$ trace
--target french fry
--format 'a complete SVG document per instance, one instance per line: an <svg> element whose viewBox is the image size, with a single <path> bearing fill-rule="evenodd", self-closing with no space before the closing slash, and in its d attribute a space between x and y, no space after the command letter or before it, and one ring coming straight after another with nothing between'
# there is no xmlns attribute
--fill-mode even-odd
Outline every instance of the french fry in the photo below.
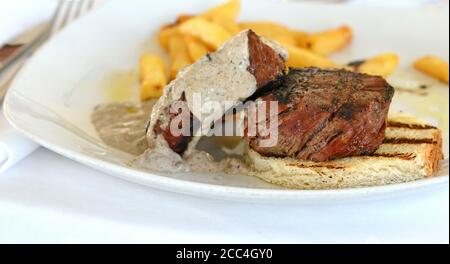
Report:
<svg viewBox="0 0 450 264"><path fill-rule="evenodd" d="M427 56L420 58L414 63L414 67L418 70L439 80L448 84L449 82L449 63L435 56Z"/></svg>
<svg viewBox="0 0 450 264"><path fill-rule="evenodd" d="M393 53L385 53L387 54L382 54L369 59L365 60L359 65L356 67L356 71L367 74L381 76L386 77L394 72L397 68L399 64L399 56Z"/></svg>
<svg viewBox="0 0 450 264"><path fill-rule="evenodd" d="M230 0L225 3L212 8L203 13L202 16L209 19L213 20L219 18L228 20L232 21L236 21L239 14L240 9L241 5L239 0Z"/></svg>
<svg viewBox="0 0 450 264"><path fill-rule="evenodd" d="M289 57L286 65L289 67L293 67L300 68L307 67L330 68L340 68L342 67L327 58L324 57L305 49L299 47L287 46L287 49L289 53Z"/></svg>
<svg viewBox="0 0 450 264"><path fill-rule="evenodd" d="M296 41L296 46L303 47L303 44L306 43L306 39L308 38L310 34L304 31L295 30L291 30L291 34Z"/></svg>
<svg viewBox="0 0 450 264"><path fill-rule="evenodd" d="M169 25L162 27L162 28L158 34L158 41L161 47L162 47L167 51L169 51L169 46L170 38L177 34L179 34L179 31L177 26Z"/></svg>
<svg viewBox="0 0 450 264"><path fill-rule="evenodd" d="M239 26L238 25L235 21L213 21L216 23L220 25L230 33L232 34L230 35L235 35L239 33L241 31Z"/></svg>
<svg viewBox="0 0 450 264"><path fill-rule="evenodd" d="M254 22L241 23L240 26L241 30L250 29L256 33L268 39L277 41L281 44L288 46L295 46L299 43L299 39L301 39L306 33L300 31L296 31L292 30L285 26L280 24L271 22L258 21Z"/></svg>
<svg viewBox="0 0 450 264"><path fill-rule="evenodd" d="M263 35L263 34L267 35L286 34L290 34L290 29L284 25L273 22L263 21L257 21L253 22L249 22L241 23L238 25L243 29L251 29L257 33Z"/></svg>
<svg viewBox="0 0 450 264"><path fill-rule="evenodd" d="M241 5L239 0L231 0L223 4L210 9L202 14L201 16L206 19L221 26L233 35L237 34L240 30L239 26L235 23L239 15Z"/></svg>
<svg viewBox="0 0 450 264"><path fill-rule="evenodd" d="M210 51L206 45L199 40L189 35L184 35L184 39L187 45L190 57L193 62L197 61L198 60L203 57Z"/></svg>
<svg viewBox="0 0 450 264"><path fill-rule="evenodd" d="M158 98L163 94L163 89L167 83L167 75L166 65L163 60L159 57L154 55L146 54L141 57L140 62L140 80L141 88L140 92L141 96L141 101L147 100L153 98Z"/></svg>
<svg viewBox="0 0 450 264"><path fill-rule="evenodd" d="M169 39L174 35L179 33L178 26L183 23L192 18L194 16L188 15L180 15L175 22L176 23L170 24L166 24L168 25L163 26L158 34L158 39L160 46L162 46L167 52L169 49Z"/></svg>
<svg viewBox="0 0 450 264"><path fill-rule="evenodd" d="M333 53L342 49L352 42L353 37L353 33L351 28L347 26L341 26L341 27L312 34L308 36L301 39L299 45L304 48L308 49L316 53L324 56Z"/></svg>
<svg viewBox="0 0 450 264"><path fill-rule="evenodd" d="M170 78L171 80L175 79L179 71L183 68L189 65L193 62L189 54L188 48L183 36L180 34L176 34L169 39L169 43L170 65Z"/></svg>
<svg viewBox="0 0 450 264"><path fill-rule="evenodd" d="M219 25L209 21L204 18L200 17L197 17L190 19L179 26L179 29L181 33L193 36L201 40L211 48L211 49L216 50L226 41L230 39L232 36L229 32Z"/></svg>
<svg viewBox="0 0 450 264"><path fill-rule="evenodd" d="M176 21L174 25L175 26L179 25L194 17L195 16L183 14L178 16Z"/></svg>
<svg viewBox="0 0 450 264"><path fill-rule="evenodd" d="M275 41L283 45L284 46L296 46L296 39L291 35L283 35L279 34L281 35L276 35L268 36L260 35L267 39Z"/></svg>

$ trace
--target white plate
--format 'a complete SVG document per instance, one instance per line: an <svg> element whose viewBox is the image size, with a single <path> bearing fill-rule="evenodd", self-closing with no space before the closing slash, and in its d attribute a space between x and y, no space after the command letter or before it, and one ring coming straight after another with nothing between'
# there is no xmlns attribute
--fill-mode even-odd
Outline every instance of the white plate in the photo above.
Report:
<svg viewBox="0 0 450 264"><path fill-rule="evenodd" d="M94 106L114 99L120 91L110 91L121 87L107 87L104 82L121 73L129 73L115 81L126 82L134 80L139 57L144 52L150 51L163 54L152 37L162 24L173 20L180 13L197 13L217 3L219 1L181 1L171 0L159 1L157 6L151 1L110 1L103 7L80 19L55 37L36 54L19 75L8 94L4 106L6 115L11 124L28 136L42 145L72 159L124 179L160 189L199 196L247 201L287 201L312 203L383 197L414 192L425 189L431 189L443 184L448 184L448 166L440 172L440 177L403 184L369 188L315 191L285 190L251 177L219 175L149 173L127 167L123 163L130 159L129 155L105 146L99 139L90 121L90 114ZM309 5L280 1L244 0L241 20L270 20L282 22L295 28L310 30L318 30L346 23L354 28L356 36L354 45L334 58L343 62L389 51L400 53L402 60L402 72L390 80L406 86L426 83L436 86L430 91L436 95L430 99L409 95L396 95L395 109L403 109L436 122L443 128L446 140L445 153L448 158L448 87L416 72L409 66L415 57L432 53L448 59L449 34L448 12L436 10L417 10L366 8L329 5ZM123 99L136 100L137 89L132 93L119 96ZM445 113L436 115L435 111Z"/></svg>

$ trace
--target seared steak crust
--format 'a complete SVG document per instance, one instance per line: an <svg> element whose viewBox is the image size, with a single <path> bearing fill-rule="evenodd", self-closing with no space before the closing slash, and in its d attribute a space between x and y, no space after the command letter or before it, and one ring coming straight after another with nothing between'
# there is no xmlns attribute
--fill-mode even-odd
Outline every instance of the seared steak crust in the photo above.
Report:
<svg viewBox="0 0 450 264"><path fill-rule="evenodd" d="M262 96L261 99L266 102L278 101L278 142L275 146L263 148L259 146L259 141L263 139L257 135L253 137L247 137L251 148L265 156L290 157L302 160L325 161L349 156L373 153L383 143L388 110L395 90L383 78L341 70L323 70L315 68L307 68L303 69L293 69L285 76L270 84L272 91Z"/></svg>
<svg viewBox="0 0 450 264"><path fill-rule="evenodd" d="M260 38L253 31L249 30L248 35L248 40L250 67L249 65L248 71L254 75L257 82L257 87L260 88L264 86L270 82L274 80L279 76L282 75L285 69L285 64L283 59L270 47L262 42Z"/></svg>
<svg viewBox="0 0 450 264"><path fill-rule="evenodd" d="M180 98L176 109L178 109L178 113L170 113L169 109L166 109L167 113L168 111L169 125L176 117L178 128L181 132L181 134L173 135L169 126L163 129L159 121L155 125L154 130L156 134L161 134L171 149L178 154L182 155L187 148L189 143L192 139L192 137L199 127L199 122L197 118L191 113L189 109L186 102L185 94L183 93L181 98ZM189 127L183 127L182 124L189 124Z"/></svg>

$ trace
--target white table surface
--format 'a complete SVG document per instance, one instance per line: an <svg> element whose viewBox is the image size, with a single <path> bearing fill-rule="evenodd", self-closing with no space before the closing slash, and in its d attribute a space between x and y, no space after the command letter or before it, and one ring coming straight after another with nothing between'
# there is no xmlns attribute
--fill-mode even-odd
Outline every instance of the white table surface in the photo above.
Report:
<svg viewBox="0 0 450 264"><path fill-rule="evenodd" d="M163 192L123 181L76 163L45 149L41 148L26 159L0 177L0 242L61 243L214 243L294 243L358 242L365 243L404 242L419 243L449 243L449 186L418 195L385 200L337 205L267 205L208 200Z"/></svg>

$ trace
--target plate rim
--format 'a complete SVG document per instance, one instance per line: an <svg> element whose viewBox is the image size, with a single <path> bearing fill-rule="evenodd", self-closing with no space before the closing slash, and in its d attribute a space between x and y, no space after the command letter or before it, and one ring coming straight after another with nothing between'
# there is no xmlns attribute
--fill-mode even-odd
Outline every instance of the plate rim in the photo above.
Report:
<svg viewBox="0 0 450 264"><path fill-rule="evenodd" d="M409 182L375 186L338 189L310 190L292 189L272 189L229 186L190 181L168 177L147 172L136 170L106 161L84 155L72 150L61 147L46 140L35 136L16 123L8 98L13 94L8 90L4 104L4 116L11 125L23 135L44 147L70 159L95 169L101 172L106 173L118 178L157 189L190 195L231 200L242 200L242 198L251 198L252 200L266 200L273 198L279 201L291 201L306 202L343 201L355 198L363 200L369 198L381 198L385 196L406 194L409 191L414 191L426 189L441 185L449 182L449 175L445 175L427 178ZM145 183L137 179L144 176L148 177ZM132 180L128 177L122 177L121 175L131 176Z"/></svg>

